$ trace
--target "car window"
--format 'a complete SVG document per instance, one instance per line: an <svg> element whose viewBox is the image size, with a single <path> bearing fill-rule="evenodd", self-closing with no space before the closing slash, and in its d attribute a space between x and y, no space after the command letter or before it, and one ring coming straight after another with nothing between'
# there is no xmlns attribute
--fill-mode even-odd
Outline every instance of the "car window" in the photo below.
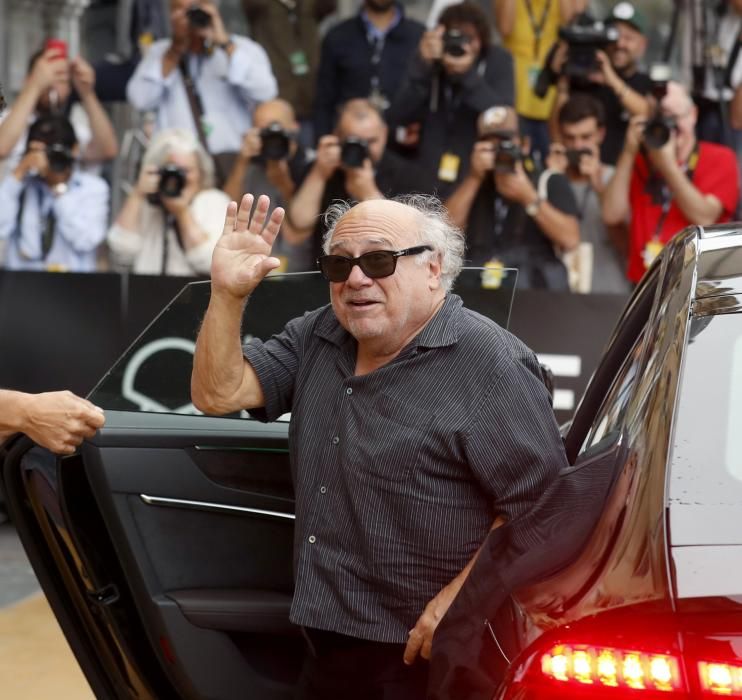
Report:
<svg viewBox="0 0 742 700"><path fill-rule="evenodd" d="M198 414L190 399L190 380L195 343L200 323L208 304L210 293L210 282L196 282L187 285L141 335L99 382L89 397L96 404L107 410L112 410ZM289 320L329 302L329 285L317 272L270 275L251 295L243 321L243 343L253 337L265 340L279 332ZM507 328L517 275L516 270L500 269L465 268L457 280L453 291L461 296L466 306L494 320L502 326Z"/></svg>
<svg viewBox="0 0 742 700"><path fill-rule="evenodd" d="M619 435L636 380L641 359L644 340L644 331L643 329L620 368L586 438L580 451L579 456L598 452L614 442Z"/></svg>

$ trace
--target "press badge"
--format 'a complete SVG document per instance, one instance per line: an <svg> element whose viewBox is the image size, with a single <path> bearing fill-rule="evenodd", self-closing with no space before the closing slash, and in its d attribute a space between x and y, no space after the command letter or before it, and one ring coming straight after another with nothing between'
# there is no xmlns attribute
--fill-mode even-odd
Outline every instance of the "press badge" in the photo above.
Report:
<svg viewBox="0 0 742 700"><path fill-rule="evenodd" d="M289 63L290 61L292 75L297 76L301 76L306 75L309 71L309 65L307 57L303 50L298 50L289 54Z"/></svg>
<svg viewBox="0 0 742 700"><path fill-rule="evenodd" d="M438 179L439 179L445 182L455 182L458 176L461 161L460 157L455 154L449 153L444 153L441 158L438 171Z"/></svg>
<svg viewBox="0 0 742 700"><path fill-rule="evenodd" d="M498 289L501 287L504 274L504 266L501 260L493 259L485 263L484 268L485 268L481 273L481 287L484 289Z"/></svg>
<svg viewBox="0 0 742 700"><path fill-rule="evenodd" d="M664 244L658 240L654 239L647 243L643 252L642 256L644 263L645 269L649 268L664 247Z"/></svg>
<svg viewBox="0 0 742 700"><path fill-rule="evenodd" d="M527 69L527 77L528 85L533 89L535 86L542 68L539 64L530 64Z"/></svg>

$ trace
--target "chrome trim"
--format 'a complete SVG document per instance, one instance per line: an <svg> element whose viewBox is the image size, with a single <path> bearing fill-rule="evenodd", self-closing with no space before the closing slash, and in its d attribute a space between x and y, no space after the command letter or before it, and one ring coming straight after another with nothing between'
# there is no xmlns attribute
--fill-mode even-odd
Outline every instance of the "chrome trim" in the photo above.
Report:
<svg viewBox="0 0 742 700"><path fill-rule="evenodd" d="M698 226L697 228L699 236L702 240L707 240L717 238L742 234L742 228L737 224L730 222L731 223L713 225L708 227L704 226Z"/></svg>
<svg viewBox="0 0 742 700"><path fill-rule="evenodd" d="M489 620L485 620L485 624L488 630L498 649L505 660L509 664L513 663L508 656L504 651L491 624Z"/></svg>
<svg viewBox="0 0 742 700"><path fill-rule="evenodd" d="M289 513L216 503L204 502L170 498L151 496L144 494L140 494L141 500L148 505L187 508L187 509L242 513L289 520L295 520L295 514Z"/></svg>

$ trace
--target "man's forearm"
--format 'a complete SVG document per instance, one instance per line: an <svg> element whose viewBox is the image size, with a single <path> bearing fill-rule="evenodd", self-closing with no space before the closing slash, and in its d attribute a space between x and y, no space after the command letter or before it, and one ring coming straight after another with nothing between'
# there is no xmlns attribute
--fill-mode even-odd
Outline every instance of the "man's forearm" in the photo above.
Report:
<svg viewBox="0 0 742 700"><path fill-rule="evenodd" d="M86 95L81 102L89 120L92 134L92 139L83 157L88 160L112 160L118 155L118 141L112 124L102 105L92 89L90 94Z"/></svg>
<svg viewBox="0 0 742 700"><path fill-rule="evenodd" d="M613 176L606 186L602 198L602 215L605 224L609 226L618 225L624 223L629 213L628 194L633 166L636 154L624 149L619 157Z"/></svg>
<svg viewBox="0 0 742 700"><path fill-rule="evenodd" d="M241 343L242 316L246 300L213 293L196 343L191 386L192 399L195 406L206 413L223 414L246 408L260 407L263 402L262 391L252 370L246 371L247 363L243 355Z"/></svg>
<svg viewBox="0 0 742 700"><path fill-rule="evenodd" d="M28 127L29 117L34 113L39 95L37 91L31 86L27 85L23 89L13 104L5 119L0 124L0 158L8 157L21 138Z"/></svg>
<svg viewBox="0 0 742 700"><path fill-rule="evenodd" d="M546 201L542 201L534 218L536 223L545 235L555 244L565 250L570 250L576 247L580 242L579 223L576 217L565 213Z"/></svg>
<svg viewBox="0 0 742 700"><path fill-rule="evenodd" d="M0 442L20 430L24 422L23 417L26 410L26 406L29 395L21 392L6 390L0 390Z"/></svg>
<svg viewBox="0 0 742 700"><path fill-rule="evenodd" d="M310 235L320 214L321 203L326 183L325 179L313 168L307 176L302 185L294 196L289 207L289 217L294 227L298 230L306 232L306 238Z"/></svg>
<svg viewBox="0 0 742 700"><path fill-rule="evenodd" d="M670 193L688 221L693 224L707 226L716 222L722 213L722 206L718 199L705 195L696 188L680 167L673 163L671 167L665 168L664 176Z"/></svg>
<svg viewBox="0 0 742 700"><path fill-rule="evenodd" d="M445 206L452 221L458 227L464 229L466 228L472 204L481 185L481 180L474 176L468 175L445 202Z"/></svg>
<svg viewBox="0 0 742 700"><path fill-rule="evenodd" d="M499 33L505 39L512 33L515 19L515 0L492 0L493 10L495 18L495 22Z"/></svg>

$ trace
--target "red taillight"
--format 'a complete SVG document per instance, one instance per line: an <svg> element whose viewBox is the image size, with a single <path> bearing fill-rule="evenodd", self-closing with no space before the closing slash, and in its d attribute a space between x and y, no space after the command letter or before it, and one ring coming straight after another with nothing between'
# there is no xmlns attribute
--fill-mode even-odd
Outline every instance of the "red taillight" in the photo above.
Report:
<svg viewBox="0 0 742 700"><path fill-rule="evenodd" d="M596 646L559 644L553 647L541 656L541 673L545 681L577 687L593 686L593 688L647 690L671 693L686 691L681 677L678 659L671 655Z"/></svg>
<svg viewBox="0 0 742 700"><path fill-rule="evenodd" d="M742 665L736 664L705 661L700 661L697 666L702 690L707 696L726 697L742 697Z"/></svg>

